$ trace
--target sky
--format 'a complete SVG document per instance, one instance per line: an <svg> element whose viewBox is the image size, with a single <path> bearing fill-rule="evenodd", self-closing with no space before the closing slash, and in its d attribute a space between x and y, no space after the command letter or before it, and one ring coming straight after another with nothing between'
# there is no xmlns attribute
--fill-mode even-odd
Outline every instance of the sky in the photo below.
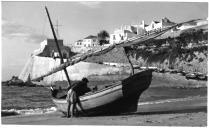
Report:
<svg viewBox="0 0 209 128"><path fill-rule="evenodd" d="M44 39L52 37L52 34L47 17L44 7L47 6L53 23L54 25L58 20L59 28L59 32L60 38L64 39L64 43L67 45L72 45L76 41L84 38L90 35L97 35L98 31L105 30L112 34L115 28L118 28L122 25L140 24L143 19L147 25L153 20L159 21L163 18L166 17L172 21L177 23L182 21L186 21L191 19L204 18L208 18L208 3L203 2L197 3L199 2L147 2L131 1L133 2L121 1L116 2L106 1L91 2L83 1L76 2L71 1L55 2L34 2L28 1L20 2L16 1L16 2L3 1L1 6L2 10L2 37L1 35L2 41L2 80L8 80L14 75L18 76L23 68L25 63L29 59L31 54L34 50L39 48L40 44Z"/></svg>

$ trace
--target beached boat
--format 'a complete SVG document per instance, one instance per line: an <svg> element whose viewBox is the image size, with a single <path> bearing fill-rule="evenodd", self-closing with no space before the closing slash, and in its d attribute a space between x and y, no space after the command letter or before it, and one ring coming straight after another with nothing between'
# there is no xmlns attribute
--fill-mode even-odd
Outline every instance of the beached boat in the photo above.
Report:
<svg viewBox="0 0 209 128"><path fill-rule="evenodd" d="M138 37L134 37L120 43L111 45L109 47L99 50L95 51L91 51L81 55L76 55L70 58L70 61L64 62L58 43L54 29L48 12L47 8L45 8L47 13L54 38L60 56L61 62L60 66L55 67L50 71L36 78L32 79L32 81L39 81L46 77L55 73L59 71L64 70L68 83L69 87L72 87L68 72L67 73L66 67L73 65L79 62L84 60L89 57L104 54L115 48L120 47L124 47L124 54L127 58L129 62L131 69L131 73L129 77L121 81L109 84L108 87L106 84L105 88L97 91L91 92L79 97L80 99L82 108L86 111L88 115L101 114L111 114L125 112L133 112L137 110L137 104L140 96L149 86L151 82L152 78L152 71L154 70L146 69L138 73L134 73L134 68L130 60L127 55L127 51L128 47L132 45L136 45L140 43L143 43L148 40L151 40L178 26L189 22L193 22L194 20L189 21L182 23L177 24L168 28L164 28L160 31L158 31L143 35L139 35ZM56 98L56 96L51 97L54 103L55 103L59 111L66 113L67 109L67 102L65 98L66 96L66 90L59 90L64 94L62 98ZM54 90L52 88L52 95ZM78 107L79 111L82 110Z"/></svg>
<svg viewBox="0 0 209 128"><path fill-rule="evenodd" d="M152 71L153 70L149 69L137 73L121 81L109 84L109 86L105 85L106 88L93 92L89 92L84 95L80 97L81 104L83 109L87 112L88 115L103 114L114 114L128 112L134 112L137 110L137 106L140 95L148 88L151 82L152 78ZM67 102L64 97L60 99L54 97L52 99L53 101L56 105L58 110L66 114L67 110ZM78 109L81 113L81 110L79 106L77 106Z"/></svg>

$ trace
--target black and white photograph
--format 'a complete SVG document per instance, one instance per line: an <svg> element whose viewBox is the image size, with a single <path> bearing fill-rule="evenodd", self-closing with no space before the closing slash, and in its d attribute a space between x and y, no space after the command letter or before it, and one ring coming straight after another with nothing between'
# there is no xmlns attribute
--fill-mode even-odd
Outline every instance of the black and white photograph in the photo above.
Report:
<svg viewBox="0 0 209 128"><path fill-rule="evenodd" d="M59 125L71 127L72 126L146 126L203 127L207 127L207 103L208 59L208 2L188 1L88 1L1 1L1 42L1 125L5 126L10 125L21 125L30 126L43 125L48 126Z"/></svg>

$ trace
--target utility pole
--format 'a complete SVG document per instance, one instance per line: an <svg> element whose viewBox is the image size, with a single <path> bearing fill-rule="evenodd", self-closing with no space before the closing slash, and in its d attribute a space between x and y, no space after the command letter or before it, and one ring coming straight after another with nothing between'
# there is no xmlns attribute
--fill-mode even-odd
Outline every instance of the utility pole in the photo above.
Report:
<svg viewBox="0 0 209 128"><path fill-rule="evenodd" d="M60 38L59 31L59 27L63 25L60 25L59 26L58 21L57 19L55 26L54 24L56 33L58 40Z"/></svg>

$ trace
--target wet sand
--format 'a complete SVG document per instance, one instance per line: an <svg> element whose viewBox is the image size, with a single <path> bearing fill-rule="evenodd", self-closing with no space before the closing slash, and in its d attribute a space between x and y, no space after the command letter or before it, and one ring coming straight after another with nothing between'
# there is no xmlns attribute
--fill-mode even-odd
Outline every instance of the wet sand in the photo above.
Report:
<svg viewBox="0 0 209 128"><path fill-rule="evenodd" d="M108 116L86 117L80 117L71 119L63 117L62 113L56 112L48 114L37 115L33 115L21 116L23 115L14 116L2 117L2 124L6 124L39 125L113 125L146 126L207 126L207 97L205 96L200 97L199 95L195 97L187 98L183 98L176 100L163 100L157 101L150 103L139 103L137 112L134 113L124 114L113 116Z"/></svg>

